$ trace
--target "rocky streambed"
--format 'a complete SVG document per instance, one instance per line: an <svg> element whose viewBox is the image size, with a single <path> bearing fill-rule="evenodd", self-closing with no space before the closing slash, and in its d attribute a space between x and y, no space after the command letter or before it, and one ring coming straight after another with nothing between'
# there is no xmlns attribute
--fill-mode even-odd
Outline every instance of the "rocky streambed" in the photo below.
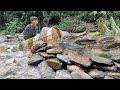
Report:
<svg viewBox="0 0 120 90"><path fill-rule="evenodd" d="M14 46L15 46L20 42L19 35L13 36L9 35L5 36L1 35L0 38L0 79L119 79L120 77L120 38L118 37L102 37L96 40L97 39L91 39L86 36L87 35L80 36L76 36L76 34L74 34L70 35L69 33L65 32L65 38L64 42L59 45L61 46L55 47L49 47L49 48L46 46L42 47L38 50L36 54L33 54L32 58L28 58L27 55L29 51L30 50L18 51L14 50Z"/></svg>

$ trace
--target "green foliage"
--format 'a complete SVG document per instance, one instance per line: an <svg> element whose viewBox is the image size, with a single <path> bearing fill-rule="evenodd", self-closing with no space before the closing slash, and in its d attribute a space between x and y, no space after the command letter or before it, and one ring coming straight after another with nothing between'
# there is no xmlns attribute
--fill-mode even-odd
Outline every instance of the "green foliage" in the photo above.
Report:
<svg viewBox="0 0 120 90"><path fill-rule="evenodd" d="M12 20L8 23L6 23L6 29L4 33L5 34L13 34L18 33L23 31L23 27L24 27L23 23L17 18L13 18L13 20Z"/></svg>
<svg viewBox="0 0 120 90"><path fill-rule="evenodd" d="M59 11L51 11L49 17L49 24L54 25L58 25L61 20L61 16Z"/></svg>
<svg viewBox="0 0 120 90"><path fill-rule="evenodd" d="M109 23L111 23L106 19L109 19L111 15L112 16L113 16L116 22L117 27L119 28L120 26L120 11L4 11L4 15L6 26L0 29L1 33L6 34L13 34L22 32L26 25L30 23L30 17L33 16L37 16L39 20L39 29L40 31L42 27L46 26L50 27L54 25L58 25L61 30L65 30L71 32L81 32L86 30L87 31L92 31L94 27L95 26L88 28L90 27L86 26L86 23L91 23L91 22L95 23L99 18L100 17L105 18L107 23L106 25L108 29L113 29L113 25L112 27L109 27ZM104 34L104 30L98 30L101 31L99 32ZM114 34L115 34L115 32L111 32ZM103 27L105 27L104 24ZM109 34L109 32L108 33L105 34ZM113 31L115 31L114 29Z"/></svg>
<svg viewBox="0 0 120 90"><path fill-rule="evenodd" d="M85 31L90 31L91 29L91 31L95 28L92 26L93 27L88 27L86 23L87 22L81 21L81 17L83 16L80 15L76 15L72 17L68 17L62 20L62 22L60 22L60 24L58 26L61 30L71 32L77 33Z"/></svg>
<svg viewBox="0 0 120 90"><path fill-rule="evenodd" d="M97 35L101 35L112 36L116 36L120 34L120 29L116 24L115 19L114 21L113 16L112 18L111 16L109 21L104 18L100 18L98 21L98 25L97 23L98 27L98 30L99 34Z"/></svg>
<svg viewBox="0 0 120 90"><path fill-rule="evenodd" d="M83 23L80 21L75 17L68 17L64 19L63 19L61 23L60 21L60 24L58 26L61 30L71 32L78 32L82 30L81 27L77 28L76 28L79 23Z"/></svg>

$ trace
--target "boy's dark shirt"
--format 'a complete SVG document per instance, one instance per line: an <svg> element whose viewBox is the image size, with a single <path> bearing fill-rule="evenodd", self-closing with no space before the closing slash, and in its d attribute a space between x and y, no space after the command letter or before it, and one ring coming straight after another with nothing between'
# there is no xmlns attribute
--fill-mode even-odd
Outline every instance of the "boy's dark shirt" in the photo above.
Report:
<svg viewBox="0 0 120 90"><path fill-rule="evenodd" d="M34 35L38 34L38 29L37 25L34 29L31 24L28 24L25 28L25 30L23 32L24 39L26 40L30 38L36 36Z"/></svg>

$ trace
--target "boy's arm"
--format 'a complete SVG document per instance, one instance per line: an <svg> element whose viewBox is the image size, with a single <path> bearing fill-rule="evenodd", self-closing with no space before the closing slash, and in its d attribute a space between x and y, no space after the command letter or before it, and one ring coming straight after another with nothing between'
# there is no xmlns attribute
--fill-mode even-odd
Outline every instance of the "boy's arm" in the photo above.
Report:
<svg viewBox="0 0 120 90"><path fill-rule="evenodd" d="M25 40L29 38L29 28L30 27L26 26L24 31L23 32L23 36Z"/></svg>

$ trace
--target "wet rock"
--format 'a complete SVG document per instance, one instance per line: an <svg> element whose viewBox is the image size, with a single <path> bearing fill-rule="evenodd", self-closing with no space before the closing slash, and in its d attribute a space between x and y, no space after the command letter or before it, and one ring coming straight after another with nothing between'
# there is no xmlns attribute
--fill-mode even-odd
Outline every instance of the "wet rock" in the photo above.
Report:
<svg viewBox="0 0 120 90"><path fill-rule="evenodd" d="M106 51L111 50L116 48L120 48L120 43L113 42L108 44L103 45L102 49L104 50L108 50Z"/></svg>
<svg viewBox="0 0 120 90"><path fill-rule="evenodd" d="M93 67L99 70L106 71L116 72L117 71L117 67L115 66L106 66L94 65Z"/></svg>
<svg viewBox="0 0 120 90"><path fill-rule="evenodd" d="M72 77L69 71L67 70L63 70L65 69L61 70L57 70L56 72L56 75L54 79L72 79Z"/></svg>
<svg viewBox="0 0 120 90"><path fill-rule="evenodd" d="M68 71L72 72L80 70L84 71L82 68L75 65L67 65L67 67Z"/></svg>
<svg viewBox="0 0 120 90"><path fill-rule="evenodd" d="M38 66L39 67L39 71L41 75L41 78L44 79L53 79L55 77L55 73L53 69L48 65L46 61L42 61Z"/></svg>
<svg viewBox="0 0 120 90"><path fill-rule="evenodd" d="M61 54L63 51L61 47L55 47L51 49L48 49L46 52L49 54Z"/></svg>
<svg viewBox="0 0 120 90"><path fill-rule="evenodd" d="M85 39L81 40L76 40L75 43L79 45L84 45L95 44L97 42L94 40Z"/></svg>
<svg viewBox="0 0 120 90"><path fill-rule="evenodd" d="M91 60L97 63L101 63L107 65L113 65L112 60L111 60L107 58L102 57L95 55L91 55L90 58Z"/></svg>
<svg viewBox="0 0 120 90"><path fill-rule="evenodd" d="M106 41L115 41L115 38L111 36L105 36L107 37L102 37L98 39L98 41L101 45L102 44Z"/></svg>
<svg viewBox="0 0 120 90"><path fill-rule="evenodd" d="M87 57L81 56L77 53L79 52L72 51L68 53L68 58L69 56L70 61L77 63L86 67L90 66L92 63L92 61Z"/></svg>
<svg viewBox="0 0 120 90"><path fill-rule="evenodd" d="M45 58L53 58L57 56L53 55L52 55L45 52L38 52L39 55Z"/></svg>
<svg viewBox="0 0 120 90"><path fill-rule="evenodd" d="M57 54L57 56L56 57L63 62L66 62L64 63L70 64L71 63L68 56L67 55Z"/></svg>
<svg viewBox="0 0 120 90"><path fill-rule="evenodd" d="M118 56L112 56L111 59L115 61L120 63L120 55L116 55Z"/></svg>
<svg viewBox="0 0 120 90"><path fill-rule="evenodd" d="M77 45L64 42L60 44L61 47L66 48L72 50L77 50L78 51L82 49L83 48L85 47L83 46L79 46Z"/></svg>
<svg viewBox="0 0 120 90"><path fill-rule="evenodd" d="M104 77L104 72L96 69L91 69L93 70L90 70L88 74L93 78L98 79L103 79Z"/></svg>
<svg viewBox="0 0 120 90"><path fill-rule="evenodd" d="M6 35L6 39L13 39L15 37L11 35Z"/></svg>
<svg viewBox="0 0 120 90"><path fill-rule="evenodd" d="M92 79L92 77L83 71L82 70L79 70L72 72L71 75L73 79Z"/></svg>
<svg viewBox="0 0 120 90"><path fill-rule="evenodd" d="M62 65L62 63L56 58L50 58L52 59L47 59L47 64L51 67L56 70L59 69L61 69Z"/></svg>

